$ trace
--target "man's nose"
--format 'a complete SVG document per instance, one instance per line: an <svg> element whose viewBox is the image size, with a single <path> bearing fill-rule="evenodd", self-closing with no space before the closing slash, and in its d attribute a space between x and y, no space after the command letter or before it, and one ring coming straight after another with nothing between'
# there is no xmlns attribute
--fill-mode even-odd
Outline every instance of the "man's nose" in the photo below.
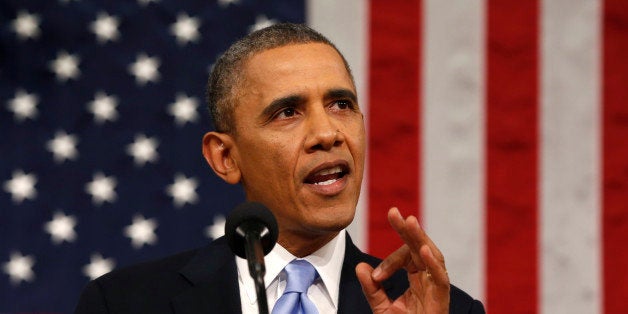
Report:
<svg viewBox="0 0 628 314"><path fill-rule="evenodd" d="M329 150L336 146L340 145L344 140L344 135L341 130L341 125L336 121L334 121L325 108L318 108L318 109L310 112L307 121L307 139L306 137L305 147L308 152L312 152L318 150Z"/></svg>

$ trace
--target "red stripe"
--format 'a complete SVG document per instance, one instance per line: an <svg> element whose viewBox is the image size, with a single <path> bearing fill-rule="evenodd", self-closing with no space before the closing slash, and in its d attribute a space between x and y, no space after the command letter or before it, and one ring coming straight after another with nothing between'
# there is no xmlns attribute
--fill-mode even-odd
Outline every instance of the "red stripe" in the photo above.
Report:
<svg viewBox="0 0 628 314"><path fill-rule="evenodd" d="M404 215L411 214L418 214L419 204L419 99L420 24L420 1L395 0L391 1L370 1L370 65L369 88L369 183L368 187L369 203L369 252L374 255L384 257L402 244L388 223L386 214L390 206L398 206Z"/></svg>
<svg viewBox="0 0 628 314"><path fill-rule="evenodd" d="M494 313L536 313L538 306L537 232L538 158L538 44L539 14L537 1L503 0L488 0L487 85L487 188L486 195L487 231L486 298L488 311Z"/></svg>
<svg viewBox="0 0 628 314"><path fill-rule="evenodd" d="M602 189L603 197L603 218L604 266L604 303L605 313L625 313L627 309L626 298L628 294L628 251L626 244L628 237L628 205L626 201L628 193L628 64L627 60L628 52L628 3L624 0L606 0L604 4L603 32L603 78L604 82L603 93L603 185Z"/></svg>

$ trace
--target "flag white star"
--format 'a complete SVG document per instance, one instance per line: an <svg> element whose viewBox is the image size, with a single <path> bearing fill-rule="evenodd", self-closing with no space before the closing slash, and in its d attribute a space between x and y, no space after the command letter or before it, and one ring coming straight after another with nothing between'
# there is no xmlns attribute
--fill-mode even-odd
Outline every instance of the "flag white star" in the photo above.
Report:
<svg viewBox="0 0 628 314"><path fill-rule="evenodd" d="M3 186L4 190L12 195L12 199L14 203L20 204L24 199L29 199L31 200L36 198L37 192L35 186L37 179L36 175L32 173L26 174L21 170L17 170L13 172L13 176L11 180L6 181Z"/></svg>
<svg viewBox="0 0 628 314"><path fill-rule="evenodd" d="M16 285L23 281L34 281L35 275L32 269L35 263L34 257L30 256L25 256L18 252L12 252L10 256L10 260L6 263L3 264L3 269L5 273L9 276L12 284Z"/></svg>
<svg viewBox="0 0 628 314"><path fill-rule="evenodd" d="M64 82L70 79L77 79L80 75L80 70L78 65L80 61L78 56L69 54L64 51L58 52L58 54L56 59L50 62L49 66L51 70L55 73L57 80Z"/></svg>
<svg viewBox="0 0 628 314"><path fill-rule="evenodd" d="M7 106L8 110L14 112L14 119L19 122L23 121L27 118L32 119L36 118L38 114L37 106L38 98L35 94L31 94L27 93L23 90L17 90L14 98L8 101Z"/></svg>
<svg viewBox="0 0 628 314"><path fill-rule="evenodd" d="M88 110L94 115L94 119L96 123L101 124L107 121L115 121L118 117L118 113L116 109L118 102L117 97L113 96L109 96L102 92L98 92L95 96L94 100L88 103Z"/></svg>
<svg viewBox="0 0 628 314"><path fill-rule="evenodd" d="M178 126L182 126L187 122L195 122L199 119L196 108L198 107L199 102L196 98L192 97L188 97L184 94L178 94L174 103L170 104L168 108L168 112L175 118L175 121Z"/></svg>
<svg viewBox="0 0 628 314"><path fill-rule="evenodd" d="M91 255L89 264L85 265L82 269L83 274L93 280L113 270L115 266L115 260L111 258L104 259L100 253L95 253Z"/></svg>
<svg viewBox="0 0 628 314"><path fill-rule="evenodd" d="M159 80L160 76L158 69L160 62L159 58L153 57L149 57L143 53L139 54L136 60L133 64L129 65L128 69L131 74L135 76L136 83L140 85L144 85L148 82L155 82Z"/></svg>
<svg viewBox="0 0 628 314"><path fill-rule="evenodd" d="M91 31L95 34L99 43L103 44L109 41L114 41L118 39L120 34L118 30L119 23L119 19L115 16L109 15L105 12L100 12L97 17L95 21L91 23L90 27Z"/></svg>
<svg viewBox="0 0 628 314"><path fill-rule="evenodd" d="M97 172L99 173L94 174L92 181L86 184L85 191L92 196L92 201L95 205L100 206L103 202L107 202L112 203L117 199L117 195L115 191L115 187L118 181L113 176L109 177L104 176L101 172Z"/></svg>
<svg viewBox="0 0 628 314"><path fill-rule="evenodd" d="M147 162L155 162L158 158L158 154L156 148L159 142L156 138L147 138L144 134L140 134L135 136L135 141L127 146L127 153L131 155L134 159L135 164L138 166L143 166Z"/></svg>
<svg viewBox="0 0 628 314"><path fill-rule="evenodd" d="M52 152L55 162L60 163L68 159L73 160L78 157L78 152L76 148L77 142L78 144L78 139L76 135L67 134L65 131L57 131L54 138L52 140L48 141L46 146L48 150Z"/></svg>
<svg viewBox="0 0 628 314"><path fill-rule="evenodd" d="M124 229L124 235L131 239L132 246L136 249L138 249L147 244L154 245L157 241L157 237L155 233L155 229L157 228L157 221L154 219L146 219L141 215L135 215L133 219L133 223Z"/></svg>
<svg viewBox="0 0 628 314"><path fill-rule="evenodd" d="M250 32L253 32L273 25L277 23L277 21L273 19L269 19L264 15L259 15L256 17L256 21L250 28Z"/></svg>
<svg viewBox="0 0 628 314"><path fill-rule="evenodd" d="M30 14L25 11L20 11L17 16L15 20L10 24L20 40L25 40L31 38L36 38L39 36L40 32L39 26L40 20L39 16L35 14Z"/></svg>
<svg viewBox="0 0 628 314"><path fill-rule="evenodd" d="M179 45L184 45L190 42L195 42L199 40L200 36L198 29L200 25L200 19L191 17L184 13L180 13L177 17L177 21L170 26L170 31L176 38Z"/></svg>
<svg viewBox="0 0 628 314"><path fill-rule="evenodd" d="M238 4L239 2L239 0L218 0L218 2L221 7L225 7L229 5L230 4Z"/></svg>
<svg viewBox="0 0 628 314"><path fill-rule="evenodd" d="M208 238L215 239L216 239L224 235L224 231L226 220L224 216L221 215L215 216L213 220L213 224L205 228L205 234Z"/></svg>
<svg viewBox="0 0 628 314"><path fill-rule="evenodd" d="M186 176L182 174L176 174L175 178L175 182L167 187L167 194L172 197L173 197L173 201L176 207L181 207L187 203L193 204L197 202L198 196L195 190L198 185L197 179L193 178L186 178Z"/></svg>
<svg viewBox="0 0 628 314"><path fill-rule="evenodd" d="M152 2L156 2L155 3L159 2L159 0L138 0L138 4L139 3L143 6L145 6Z"/></svg>
<svg viewBox="0 0 628 314"><path fill-rule="evenodd" d="M63 212L57 211L54 215L51 221L47 222L44 226L44 230L51 235L52 242L56 245L60 244L64 241L68 242L72 242L76 239L77 235L74 229L77 223L76 218L72 216L66 216Z"/></svg>

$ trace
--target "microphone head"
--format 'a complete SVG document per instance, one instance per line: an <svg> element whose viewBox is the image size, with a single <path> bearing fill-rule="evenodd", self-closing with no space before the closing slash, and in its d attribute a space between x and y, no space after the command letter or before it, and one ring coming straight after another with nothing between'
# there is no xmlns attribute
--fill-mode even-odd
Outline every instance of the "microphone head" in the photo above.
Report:
<svg viewBox="0 0 628 314"><path fill-rule="evenodd" d="M270 210L263 204L256 202L246 202L237 206L229 215L226 221L225 228L225 236L232 251L238 256L246 259L245 246L246 240L244 234L241 233L242 229L257 229L260 233L260 239L263 249L264 255L268 254L274 246L278 237L278 228L276 219ZM240 227L240 232L237 231ZM263 231L265 228L267 232Z"/></svg>

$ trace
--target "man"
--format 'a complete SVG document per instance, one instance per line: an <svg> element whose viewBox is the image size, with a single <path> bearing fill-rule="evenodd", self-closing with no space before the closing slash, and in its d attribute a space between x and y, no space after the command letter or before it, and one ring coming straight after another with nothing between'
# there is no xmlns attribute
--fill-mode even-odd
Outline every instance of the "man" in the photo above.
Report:
<svg viewBox="0 0 628 314"><path fill-rule="evenodd" d="M390 210L388 216L390 223L406 244L382 261L358 251L344 230L354 218L364 168L365 134L363 115L358 104L353 79L346 61L334 46L326 38L303 25L279 24L253 33L231 46L217 62L209 79L208 100L216 131L207 133L203 140L203 154L216 174L230 184L242 184L248 200L264 203L276 216L279 227L279 242L266 258L268 305L275 313L284 308L291 284L290 265L304 264L313 271L311 281L300 295L300 306L322 313L484 313L483 305L450 284L442 254L420 227L415 217L403 218L395 207ZM257 302L252 281L248 274L246 262L230 253L224 240L219 239L205 248L184 253L162 260L115 271L92 282L86 289L77 308L77 313L257 313Z"/></svg>

